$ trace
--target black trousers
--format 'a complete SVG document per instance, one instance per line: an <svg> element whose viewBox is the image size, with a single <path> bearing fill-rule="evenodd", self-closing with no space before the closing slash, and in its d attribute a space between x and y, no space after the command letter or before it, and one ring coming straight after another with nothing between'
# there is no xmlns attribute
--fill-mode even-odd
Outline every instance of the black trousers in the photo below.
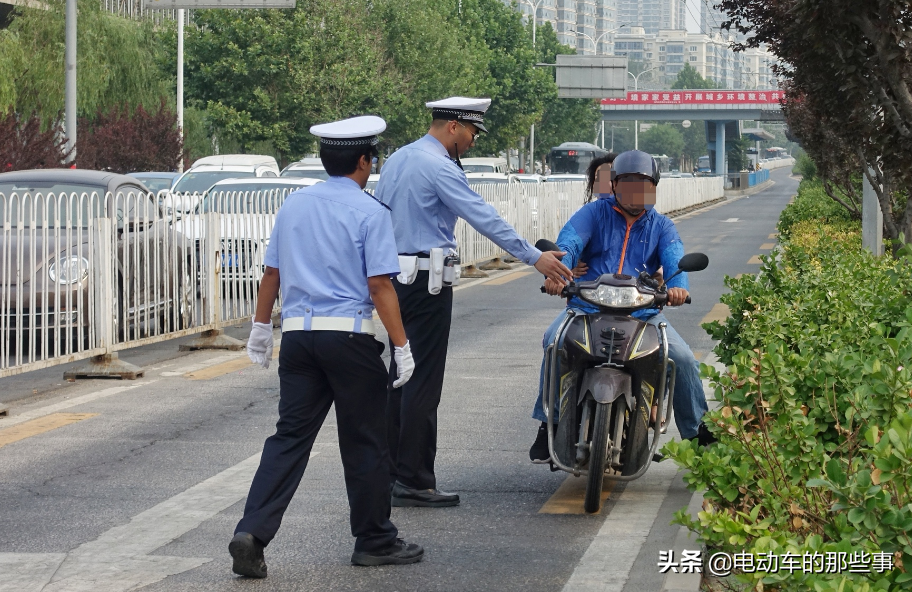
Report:
<svg viewBox="0 0 912 592"><path fill-rule="evenodd" d="M388 442L391 460L390 479L416 489L436 489L434 466L437 447L437 409L441 399L452 314L453 288L443 288L437 296L428 293L428 271L420 271L412 285L404 285L393 281L398 298L402 318L416 365L415 371L410 380L402 388L392 389L392 383L397 377L397 368L394 358L390 365L389 383L390 387L388 410Z"/></svg>
<svg viewBox="0 0 912 592"><path fill-rule="evenodd" d="M386 436L387 371L380 356L383 345L370 335L335 331L293 331L284 333L279 358L280 398L276 433L266 440L258 469L251 485L242 520L238 524L234 532L248 532L266 544L272 540L280 526L282 518L303 476L316 437L332 404L335 403L339 442L350 509L351 532L356 538L355 551L374 551L388 546L395 541L398 531L390 520L390 501Z"/></svg>

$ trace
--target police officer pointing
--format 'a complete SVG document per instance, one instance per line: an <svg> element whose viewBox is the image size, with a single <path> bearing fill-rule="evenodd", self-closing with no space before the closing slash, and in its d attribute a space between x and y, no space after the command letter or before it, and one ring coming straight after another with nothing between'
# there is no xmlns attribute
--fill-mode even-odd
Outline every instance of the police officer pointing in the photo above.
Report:
<svg viewBox="0 0 912 592"><path fill-rule="evenodd" d="M380 117L364 116L311 127L310 132L320 138L320 157L330 179L290 194L277 214L265 259L266 269L260 285L256 313L247 349L252 360L268 369L273 347L271 312L280 288L282 295L282 345L279 358L280 398L276 433L266 440L258 469L254 477L241 521L229 546L235 574L260 578L268 574L262 550L274 537L305 470L316 437L331 406L335 404L339 442L350 509L351 532L357 538L351 562L358 565L406 564L422 560L423 548L397 538L398 531L391 522L385 418L387 399L387 371L380 356L384 345L376 340L372 313L375 307L388 332L397 364L396 386L407 383L415 367L400 316L396 294L389 279L399 271L389 209L364 191L379 135L387 126Z"/></svg>
<svg viewBox="0 0 912 592"><path fill-rule="evenodd" d="M441 396L451 320L453 296L452 287L458 280L458 259L454 232L457 218L461 217L498 246L556 281L571 277L571 271L559 261L563 253L543 253L528 243L479 195L469 188L459 157L472 146L480 132L487 132L482 117L492 101L485 98L453 97L425 104L432 110L433 122L427 135L393 153L383 167L376 193L379 200L390 207L401 272L394 284L406 331L415 349L416 371L407 385L396 385L397 364L390 364L389 441L391 460L392 506L441 507L459 505L459 495L438 490L434 468L437 434L437 409Z"/></svg>

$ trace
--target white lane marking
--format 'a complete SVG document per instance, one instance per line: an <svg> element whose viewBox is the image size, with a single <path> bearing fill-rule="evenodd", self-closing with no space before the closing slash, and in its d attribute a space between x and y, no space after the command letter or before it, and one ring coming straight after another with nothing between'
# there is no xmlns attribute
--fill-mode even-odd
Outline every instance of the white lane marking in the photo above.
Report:
<svg viewBox="0 0 912 592"><path fill-rule="evenodd" d="M730 219L723 220L720 222L727 223L731 223L738 222L739 220L739 218L728 218Z"/></svg>
<svg viewBox="0 0 912 592"><path fill-rule="evenodd" d="M87 542L66 554L32 554L0 553L0 567L4 576L0 582L0 592L127 592L160 581L168 576L192 569L213 559L148 555L154 551L192 530L245 497L259 463L260 452L239 463L132 518L129 523L110 529L93 541ZM310 458L316 456L320 452L312 452Z"/></svg>
<svg viewBox="0 0 912 592"><path fill-rule="evenodd" d="M630 572L641 549L648 537L670 486L678 471L677 465L671 459L660 463L652 463L644 476L628 484L563 588L563 592L620 592L629 578ZM667 433L672 434L673 428Z"/></svg>
<svg viewBox="0 0 912 592"><path fill-rule="evenodd" d="M177 367L176 369L162 372L159 374L164 377L181 376L189 372L193 372L226 362L232 361L247 356L243 351L242 353L235 353L219 356L202 361ZM150 369L155 371L155 368Z"/></svg>
<svg viewBox="0 0 912 592"><path fill-rule="evenodd" d="M0 420L0 428L12 426L79 405L90 402L154 383L158 379L154 379L130 385L114 387L76 397L57 403L35 409L7 418Z"/></svg>

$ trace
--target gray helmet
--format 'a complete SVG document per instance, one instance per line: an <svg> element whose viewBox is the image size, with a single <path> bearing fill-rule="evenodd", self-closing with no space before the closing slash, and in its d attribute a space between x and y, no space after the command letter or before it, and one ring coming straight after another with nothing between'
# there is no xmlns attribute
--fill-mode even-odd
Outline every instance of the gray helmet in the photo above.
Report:
<svg viewBox="0 0 912 592"><path fill-rule="evenodd" d="M637 150L631 150L619 154L612 163L611 174L612 182L618 176L626 174L638 174L646 176L652 179L656 186L660 179L660 173L656 161L652 156L645 152Z"/></svg>

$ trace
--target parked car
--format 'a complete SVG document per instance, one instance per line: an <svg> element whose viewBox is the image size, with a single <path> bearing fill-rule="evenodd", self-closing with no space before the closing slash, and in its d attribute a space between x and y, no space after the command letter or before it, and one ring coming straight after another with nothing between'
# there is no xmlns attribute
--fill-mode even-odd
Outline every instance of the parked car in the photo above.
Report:
<svg viewBox="0 0 912 592"><path fill-rule="evenodd" d="M365 187L365 190L372 194L375 192L379 180L380 174L374 173L369 175L369 177Z"/></svg>
<svg viewBox="0 0 912 592"><path fill-rule="evenodd" d="M227 179L218 182L208 189L192 216L187 216L179 223L184 234L193 238L199 251L199 242L204 236L202 213L220 213L220 234L222 246L222 270L221 277L223 281L237 278L259 280L264 272L263 258L274 223L274 215L288 194L298 189L323 182L321 180L308 178L257 178ZM201 256L197 259L202 263L205 256Z"/></svg>
<svg viewBox="0 0 912 592"><path fill-rule="evenodd" d="M506 174L510 172L506 159L497 157L483 158L470 157L461 159L463 170L467 173L497 173Z"/></svg>
<svg viewBox="0 0 912 592"><path fill-rule="evenodd" d="M232 178L278 177L280 172L274 157L258 155L218 155L201 158L195 161L191 167L176 180L167 194L163 196L162 203L166 210L166 214L180 216L195 209L207 189L220 180Z"/></svg>
<svg viewBox="0 0 912 592"><path fill-rule="evenodd" d="M320 158L304 158L299 161L290 164L281 171L281 177L311 178L321 180L327 180L329 176L324 167Z"/></svg>
<svg viewBox="0 0 912 592"><path fill-rule="evenodd" d="M6 337L12 343L18 330L25 336L31 328L49 337L49 343L61 342L59 354L67 347L60 338L68 328L70 337L77 338L80 328L83 335L78 347L87 347L91 319L90 296L93 267L100 264L90 250L90 224L93 219L110 217L115 229L113 293L112 298L115 338L119 341L153 332L156 323L163 332L188 326L192 315L192 286L189 270L190 244L182 234L171 227L147 188L134 177L107 172L72 169L46 169L0 173L0 219L12 226L13 232L5 233L0 260L0 309L3 317L0 331L11 331Z"/></svg>
<svg viewBox="0 0 912 592"><path fill-rule="evenodd" d="M160 192L170 190L173 183L181 174L177 172L133 172L128 175L137 179L154 194L159 195Z"/></svg>
<svg viewBox="0 0 912 592"><path fill-rule="evenodd" d="M516 178L519 182L527 184L539 184L544 182L544 177L540 175L536 174L515 174L511 176Z"/></svg>
<svg viewBox="0 0 912 592"><path fill-rule="evenodd" d="M566 173L562 174L555 174L549 175L545 178L545 182L564 182L587 181L587 176L583 174L575 174Z"/></svg>
<svg viewBox="0 0 912 592"><path fill-rule="evenodd" d="M520 183L519 179L514 175L510 175L503 173L485 172L466 172L466 178L469 184L495 184L499 185L518 184Z"/></svg>

